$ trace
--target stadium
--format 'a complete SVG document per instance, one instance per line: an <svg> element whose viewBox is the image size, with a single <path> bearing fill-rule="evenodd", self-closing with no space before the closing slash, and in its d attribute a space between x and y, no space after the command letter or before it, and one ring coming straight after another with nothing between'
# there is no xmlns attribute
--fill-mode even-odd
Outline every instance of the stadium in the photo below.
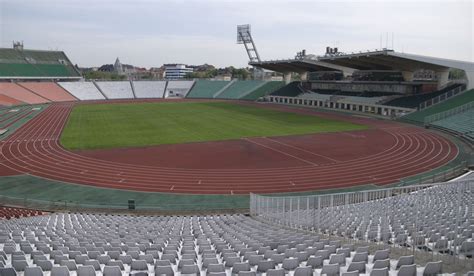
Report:
<svg viewBox="0 0 474 276"><path fill-rule="evenodd" d="M261 60L248 25L238 25L237 43L244 44L254 75L251 79L86 80L64 51L25 49L21 43L0 51L0 275L241 275L295 276L318 275L474 275L474 212L473 142L474 138L474 63L400 52L387 48L347 54L329 46L323 55L312 55L303 50L291 59ZM270 71L283 76L280 82L263 76Z"/></svg>

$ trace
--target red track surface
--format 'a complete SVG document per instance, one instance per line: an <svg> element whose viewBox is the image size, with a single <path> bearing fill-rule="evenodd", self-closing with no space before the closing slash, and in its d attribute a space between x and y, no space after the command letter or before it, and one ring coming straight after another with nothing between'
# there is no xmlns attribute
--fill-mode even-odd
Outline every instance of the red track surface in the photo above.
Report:
<svg viewBox="0 0 474 276"><path fill-rule="evenodd" d="M401 178L417 174L446 164L458 154L457 147L448 140L429 131L419 128L386 121L354 116L320 113L311 110L272 105L258 105L264 108L275 108L285 111L304 113L371 125L371 130L339 133L268 138L264 137L228 141L151 147L143 149L133 149L76 153L65 150L59 143L59 137L74 103L64 103L52 105L5 140L0 142L0 175L10 170L55 180L101 187L156 192L208 194L236 194L304 191L347 187L372 183L380 185L396 182Z"/></svg>

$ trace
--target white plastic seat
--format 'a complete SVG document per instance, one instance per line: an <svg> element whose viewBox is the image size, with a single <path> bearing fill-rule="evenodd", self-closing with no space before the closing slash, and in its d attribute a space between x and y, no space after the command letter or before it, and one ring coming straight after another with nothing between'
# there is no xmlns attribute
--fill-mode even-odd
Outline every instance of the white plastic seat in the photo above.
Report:
<svg viewBox="0 0 474 276"><path fill-rule="evenodd" d="M295 258L288 258L284 259L282 264L282 268L288 271L291 270L295 270L299 265L299 260Z"/></svg>
<svg viewBox="0 0 474 276"><path fill-rule="evenodd" d="M53 266L51 262L52 261L46 260L38 260L36 263L37 266L42 267L40 268L44 271L50 271Z"/></svg>
<svg viewBox="0 0 474 276"><path fill-rule="evenodd" d="M349 272L358 271L360 273L365 273L366 271L366 264L363 260L362 262L351 262L348 267L347 270Z"/></svg>
<svg viewBox="0 0 474 276"><path fill-rule="evenodd" d="M5 276L17 276L17 274L14 268L10 267L11 268L0 268L0 275Z"/></svg>
<svg viewBox="0 0 474 276"><path fill-rule="evenodd" d="M217 272L215 273L225 272L225 268L223 264L209 264L207 268L207 273L208 273Z"/></svg>
<svg viewBox="0 0 474 276"><path fill-rule="evenodd" d="M198 275L200 272L199 267L195 264L191 264L193 265L184 265L181 270L181 274L188 275L192 274L193 275Z"/></svg>
<svg viewBox="0 0 474 276"><path fill-rule="evenodd" d="M352 262L362 262L362 261L366 263L368 262L368 253L366 252L362 252L354 254L353 259L352 257Z"/></svg>
<svg viewBox="0 0 474 276"><path fill-rule="evenodd" d="M247 262L241 262L239 263L234 263L234 265L232 267L232 273L235 274L239 274L240 271L250 271L250 264Z"/></svg>
<svg viewBox="0 0 474 276"><path fill-rule="evenodd" d="M28 264L26 260L12 260L12 265L14 269L18 272L24 271L28 266Z"/></svg>
<svg viewBox="0 0 474 276"><path fill-rule="evenodd" d="M340 275L343 276L359 276L359 272L357 271L351 271L349 272L344 272Z"/></svg>
<svg viewBox="0 0 474 276"><path fill-rule="evenodd" d="M340 274L340 265L336 263L337 264L327 264L323 265L321 272L321 274L325 274L329 276L335 276Z"/></svg>
<svg viewBox="0 0 474 276"><path fill-rule="evenodd" d="M388 276L389 274L389 268L383 268L379 269L372 269L371 273L370 271L370 276Z"/></svg>
<svg viewBox="0 0 474 276"><path fill-rule="evenodd" d="M63 266L67 267L69 271L75 271L77 270L77 266L74 260L62 260L60 264L62 266Z"/></svg>
<svg viewBox="0 0 474 276"><path fill-rule="evenodd" d="M425 267L423 271L423 275L425 276L429 276L441 274L442 272L442 261L439 261L435 262L428 262Z"/></svg>
<svg viewBox="0 0 474 276"><path fill-rule="evenodd" d="M161 275L172 276L174 275L174 271L172 267L170 266L156 266L155 269L155 275Z"/></svg>
<svg viewBox="0 0 474 276"><path fill-rule="evenodd" d="M145 260L133 260L131 264L131 270L141 271L144 270L148 270L148 268L147 264Z"/></svg>
<svg viewBox="0 0 474 276"><path fill-rule="evenodd" d="M390 253L388 249L384 249L386 250L378 250L376 251L374 256L374 260L373 260L374 262L378 260L384 260L389 258L389 253Z"/></svg>
<svg viewBox="0 0 474 276"><path fill-rule="evenodd" d="M313 275L313 271L312 267L308 266L304 267L297 267L294 272L294 276L311 276Z"/></svg>
<svg viewBox="0 0 474 276"><path fill-rule="evenodd" d="M24 276L42 276L43 274L43 269L42 271L41 267L26 267L24 271ZM3 275L1 272L0 275Z"/></svg>
<svg viewBox="0 0 474 276"><path fill-rule="evenodd" d="M400 276L416 276L417 272L416 269L416 265L414 264L412 265L402 265L398 271L397 275Z"/></svg>
<svg viewBox="0 0 474 276"><path fill-rule="evenodd" d="M332 254L331 256L330 254L329 264L338 264L342 266L345 266L346 262L346 259L344 254Z"/></svg>
<svg viewBox="0 0 474 276"><path fill-rule="evenodd" d="M101 266L100 267L100 263L96 260L86 260L84 263L84 265L92 266L97 271L99 271Z"/></svg>
<svg viewBox="0 0 474 276"><path fill-rule="evenodd" d="M386 259L384 260L376 260L373 266L373 269L388 268L390 268L390 259Z"/></svg>
<svg viewBox="0 0 474 276"><path fill-rule="evenodd" d="M256 272L254 271L240 271L238 274L238 276L256 276Z"/></svg>
<svg viewBox="0 0 474 276"><path fill-rule="evenodd" d="M105 265L103 271L103 276L122 276L122 272L118 266L109 266Z"/></svg>
<svg viewBox="0 0 474 276"><path fill-rule="evenodd" d="M266 275L269 276L285 276L286 273L284 269L269 269L268 271L267 269Z"/></svg>
<svg viewBox="0 0 474 276"><path fill-rule="evenodd" d="M121 261L111 260L105 265L110 266L116 266L120 267L121 270L124 270L124 265Z"/></svg>
<svg viewBox="0 0 474 276"><path fill-rule="evenodd" d="M84 265L86 266L79 266L77 270L77 276L94 276L96 275L94 267L92 266Z"/></svg>
<svg viewBox="0 0 474 276"><path fill-rule="evenodd" d="M50 276L68 276L71 274L66 266L60 266L58 267L52 267Z"/></svg>
<svg viewBox="0 0 474 276"><path fill-rule="evenodd" d="M401 256L398 260L396 265L396 269L398 269L403 265L413 265L415 260L413 255L408 255L410 256Z"/></svg>
<svg viewBox="0 0 474 276"><path fill-rule="evenodd" d="M266 272L267 270L275 268L275 264L273 260L263 260L258 263L257 270L259 272Z"/></svg>

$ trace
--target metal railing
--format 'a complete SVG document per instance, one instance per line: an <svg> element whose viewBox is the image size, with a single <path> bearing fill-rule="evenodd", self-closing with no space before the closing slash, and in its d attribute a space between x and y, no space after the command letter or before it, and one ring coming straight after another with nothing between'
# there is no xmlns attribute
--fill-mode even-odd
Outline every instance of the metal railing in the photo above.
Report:
<svg viewBox="0 0 474 276"><path fill-rule="evenodd" d="M419 110L422 110L442 102L459 94L461 94L467 91L465 85L460 85L462 86L457 87L442 94L438 96L423 102L419 104Z"/></svg>
<svg viewBox="0 0 474 276"><path fill-rule="evenodd" d="M343 193L301 196L268 196L251 194L250 203L250 214L254 217L272 223L295 229L307 230L322 234L339 237L351 241L374 243L388 247L402 248L414 255L418 252L429 252L441 258L453 261L452 257L456 258L455 262L466 259L465 245L462 244L471 238L471 225L474 220L474 178L469 180L371 190ZM446 244L443 242L437 243L438 240L447 240Z"/></svg>
<svg viewBox="0 0 474 276"><path fill-rule="evenodd" d="M472 108L474 108L474 101L473 101L446 111L438 113L425 117L424 122L425 126L433 122L438 121L457 114L462 113Z"/></svg>

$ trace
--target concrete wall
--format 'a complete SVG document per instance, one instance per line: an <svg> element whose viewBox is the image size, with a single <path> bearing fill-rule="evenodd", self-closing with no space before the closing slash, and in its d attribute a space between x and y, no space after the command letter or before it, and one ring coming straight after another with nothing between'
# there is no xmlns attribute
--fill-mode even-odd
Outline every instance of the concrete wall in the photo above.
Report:
<svg viewBox="0 0 474 276"><path fill-rule="evenodd" d="M356 103L342 102L336 102L325 100L315 100L303 99L295 97L271 96L266 96L265 100L272 103L312 107L331 109L365 113L375 114L383 116L390 118L402 116L417 110L415 109L406 108L400 107L388 106L373 104Z"/></svg>

